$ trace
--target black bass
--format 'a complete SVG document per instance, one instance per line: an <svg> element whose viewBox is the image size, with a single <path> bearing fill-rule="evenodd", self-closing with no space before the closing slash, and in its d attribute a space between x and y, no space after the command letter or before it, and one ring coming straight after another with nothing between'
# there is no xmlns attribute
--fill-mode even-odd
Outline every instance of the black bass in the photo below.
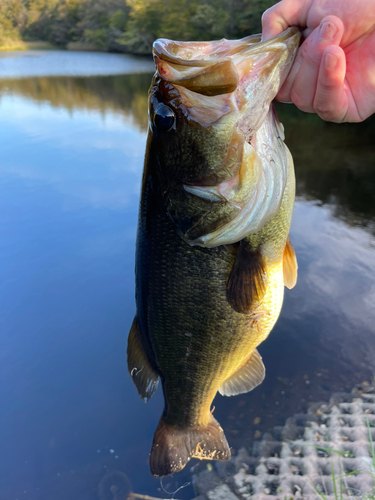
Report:
<svg viewBox="0 0 375 500"><path fill-rule="evenodd" d="M211 405L216 393L229 396L249 391L261 383L265 375L264 365L256 347L268 336L280 313L285 285L293 288L297 278L297 263L289 235L295 195L294 169L291 156L283 141L283 129L276 116L272 103L290 68L299 44L300 32L293 27L272 40L262 43L259 34L236 41L182 42L160 39L154 43L154 58L157 69L149 93L149 128L143 178L136 252L136 314L128 339L128 368L141 397L146 401L151 397L161 379L166 406L154 436L150 457L150 466L153 476L164 476L182 469L190 458L228 460L230 452L224 433L212 414Z"/></svg>

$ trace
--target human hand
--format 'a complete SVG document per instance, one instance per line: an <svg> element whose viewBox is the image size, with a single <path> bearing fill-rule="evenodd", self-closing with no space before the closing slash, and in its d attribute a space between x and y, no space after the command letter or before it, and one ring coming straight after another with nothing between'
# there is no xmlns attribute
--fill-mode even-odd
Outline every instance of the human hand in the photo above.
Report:
<svg viewBox="0 0 375 500"><path fill-rule="evenodd" d="M262 16L263 40L267 40L278 35L290 26L299 26L305 39L298 51L295 61L288 76L276 98L284 102L292 102L300 109L306 112L316 113L324 120L336 122L361 122L375 112L375 0L283 0L266 11Z"/></svg>

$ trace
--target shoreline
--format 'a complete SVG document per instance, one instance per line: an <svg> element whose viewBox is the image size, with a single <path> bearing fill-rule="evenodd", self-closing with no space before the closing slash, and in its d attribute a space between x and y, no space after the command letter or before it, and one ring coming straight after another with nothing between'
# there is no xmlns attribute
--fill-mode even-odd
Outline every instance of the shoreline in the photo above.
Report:
<svg viewBox="0 0 375 500"><path fill-rule="evenodd" d="M151 55L151 50L149 54L140 54L132 52L113 51L103 50L91 44L83 42L70 42L65 46L56 45L49 42L40 40L32 41L17 40L13 41L10 40L3 45L0 45L0 53L11 52L22 52L32 50L60 51L75 52L81 51L86 52L98 52L110 54L120 54L134 56L147 59L150 59Z"/></svg>
<svg viewBox="0 0 375 500"><path fill-rule="evenodd" d="M24 51L31 50L66 50L62 49L56 45L50 43L45 41L28 41L16 40L14 41L7 41L4 45L0 45L0 52Z"/></svg>

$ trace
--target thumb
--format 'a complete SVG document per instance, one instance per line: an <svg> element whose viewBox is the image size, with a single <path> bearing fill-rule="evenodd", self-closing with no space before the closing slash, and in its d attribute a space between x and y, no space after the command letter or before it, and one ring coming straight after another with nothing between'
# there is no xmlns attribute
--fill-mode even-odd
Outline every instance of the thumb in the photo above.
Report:
<svg viewBox="0 0 375 500"><path fill-rule="evenodd" d="M274 7L272 7L264 12L262 16L262 41L266 41L277 36L283 32L289 26L283 18L279 16Z"/></svg>
<svg viewBox="0 0 375 500"><path fill-rule="evenodd" d="M262 17L262 41L268 40L278 35L291 26L296 26L304 28L306 27L307 12L310 7L312 0L283 0L265 11Z"/></svg>

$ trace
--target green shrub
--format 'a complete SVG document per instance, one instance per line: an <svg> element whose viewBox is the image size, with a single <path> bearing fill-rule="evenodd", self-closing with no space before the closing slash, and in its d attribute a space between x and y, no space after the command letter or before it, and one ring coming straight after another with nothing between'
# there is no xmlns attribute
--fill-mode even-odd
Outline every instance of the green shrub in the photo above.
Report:
<svg viewBox="0 0 375 500"><path fill-rule="evenodd" d="M107 31L104 27L99 29L93 30L85 29L84 32L84 41L97 47L97 49L102 50L107 50L108 48L108 36Z"/></svg>

